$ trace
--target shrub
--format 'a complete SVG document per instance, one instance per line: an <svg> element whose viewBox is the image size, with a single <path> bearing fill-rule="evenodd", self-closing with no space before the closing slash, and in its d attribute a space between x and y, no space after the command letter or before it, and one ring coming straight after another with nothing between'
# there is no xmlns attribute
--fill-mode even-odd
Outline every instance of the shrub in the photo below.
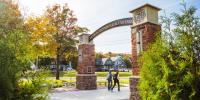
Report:
<svg viewBox="0 0 200 100"><path fill-rule="evenodd" d="M164 28L161 33L161 37L159 36L157 37L156 42L151 45L148 50L143 53L140 59L141 71L140 75L142 76L140 80L139 85L140 94L143 100L198 100L200 97L200 61L200 32L200 25L199 18L195 16L196 9L193 7L186 8L186 4L182 4L184 8L181 15L175 13L171 16L175 19L171 19L166 17L162 17ZM172 31L170 26L172 21L175 23Z"/></svg>
<svg viewBox="0 0 200 100"><path fill-rule="evenodd" d="M22 80L19 80L18 84L19 88L19 92L17 97L16 98L16 99L23 100L46 100L48 97L48 92L49 88L48 85L49 85L46 81L46 76L48 76L47 72L44 70L40 70L36 71L29 71L25 73L26 78Z"/></svg>

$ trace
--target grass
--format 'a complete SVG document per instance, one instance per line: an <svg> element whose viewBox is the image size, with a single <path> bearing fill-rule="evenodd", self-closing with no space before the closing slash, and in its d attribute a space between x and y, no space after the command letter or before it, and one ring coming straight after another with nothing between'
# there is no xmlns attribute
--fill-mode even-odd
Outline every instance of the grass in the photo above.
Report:
<svg viewBox="0 0 200 100"><path fill-rule="evenodd" d="M75 81L75 79L59 80L48 79L45 83L47 83L48 87L51 88L61 87L65 85L65 83L67 83L71 86L75 86L76 79ZM60 77L76 77L77 72L75 71L69 71L71 72L63 71L65 72L61 71L60 73ZM105 80L97 80L97 85L99 86L103 86L107 85L107 82L106 77ZM132 75L131 72L119 72L119 76L122 77L128 77ZM107 76L108 72L96 72L97 77L105 77ZM120 80L120 84L129 84L129 80ZM55 73L52 73L48 76L51 77L55 77ZM26 80L22 80L23 82L21 83L25 83L28 81ZM115 72L112 72L112 74L115 74Z"/></svg>
<svg viewBox="0 0 200 100"><path fill-rule="evenodd" d="M69 83L67 84L72 84L69 86L75 86L76 80L48 80L47 83L53 88L61 87L64 86L65 82ZM97 81L97 85L101 87L104 86L102 87L107 86L107 81L105 80L99 80L101 81ZM129 80L120 80L120 85L123 86L124 84L128 85L129 84Z"/></svg>
<svg viewBox="0 0 200 100"><path fill-rule="evenodd" d="M46 80L45 82L47 85L49 89L54 88L62 87L66 84L64 83L68 83L69 86L73 86L74 87L76 83L76 80ZM104 87L105 86L106 88L107 84L107 80L99 80L101 81L97 81L97 86L102 87L103 86ZM120 80L120 85L123 86L124 84L128 85L129 84L129 80ZM32 82L27 80L21 80L20 85L24 85L26 83L32 84Z"/></svg>
<svg viewBox="0 0 200 100"><path fill-rule="evenodd" d="M67 71L63 72L65 74L62 76L67 77L76 77L77 72L76 71L72 71L66 72Z"/></svg>
<svg viewBox="0 0 200 100"><path fill-rule="evenodd" d="M102 81L97 81L97 85L101 87L103 86L104 88L104 86L107 87L107 81L105 80L100 80ZM124 87L122 86L126 85L129 85L129 80L120 80L120 86ZM114 83L113 82L113 84L114 84Z"/></svg>
<svg viewBox="0 0 200 100"><path fill-rule="evenodd" d="M75 71L71 71L69 72L65 71L61 71L60 73L60 77L76 77L77 72ZM129 77L133 74L130 72L119 72L119 76L122 77ZM108 73L109 72L96 72L97 77L106 77ZM51 77L55 77L55 73L53 73L49 76ZM112 74L115 74L115 72L112 72Z"/></svg>
<svg viewBox="0 0 200 100"><path fill-rule="evenodd" d="M129 77L133 74L130 72L119 72L119 76L122 77ZM106 77L108 73L109 72L96 72L97 77ZM115 72L112 72L112 74L115 74Z"/></svg>
<svg viewBox="0 0 200 100"><path fill-rule="evenodd" d="M129 80L120 80L120 84L129 84ZM105 80L100 80L102 81L97 81L97 84L98 82L103 83L108 82Z"/></svg>

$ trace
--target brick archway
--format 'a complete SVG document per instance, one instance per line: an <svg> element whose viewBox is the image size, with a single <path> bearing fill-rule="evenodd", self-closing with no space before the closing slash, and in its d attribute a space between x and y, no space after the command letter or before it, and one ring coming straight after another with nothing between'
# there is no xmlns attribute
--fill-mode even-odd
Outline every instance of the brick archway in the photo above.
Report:
<svg viewBox="0 0 200 100"><path fill-rule="evenodd" d="M142 51L147 49L149 44L154 41L155 35L155 33L161 30L161 28L159 24L158 23L158 11L161 9L149 4L145 4L145 5L139 7L129 12L132 13L133 17L116 20L106 24L97 30L92 34L84 34L80 35L79 39L80 43L78 47L79 56L78 61L78 69L77 67L78 73L76 79L76 87L77 89L86 90L96 89L98 87L97 86L96 82L97 78L95 74L95 48L92 40L100 34L107 30L117 27L124 26L131 26L131 33L132 53L132 57L133 63L132 70L134 77L130 77L130 100L140 100L137 87L137 84L139 80L139 67L137 64L137 60L140 53Z"/></svg>

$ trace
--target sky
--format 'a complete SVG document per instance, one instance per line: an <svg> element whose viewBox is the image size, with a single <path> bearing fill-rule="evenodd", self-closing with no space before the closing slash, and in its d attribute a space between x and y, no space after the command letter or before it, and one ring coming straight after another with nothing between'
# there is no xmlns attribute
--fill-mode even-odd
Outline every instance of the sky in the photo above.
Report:
<svg viewBox="0 0 200 100"><path fill-rule="evenodd" d="M159 17L160 16L164 15L164 11L168 17L170 13L175 12L180 13L180 9L181 7L179 3L184 0L17 0L19 1L20 9L24 11L25 11L27 16L32 16L30 15L38 16L42 15L44 11L47 6L50 6L56 3L58 4L62 4L67 3L70 8L74 11L74 13L78 19L78 25L85 27L87 27L90 31L89 30L88 34L94 33L93 32L105 24L110 22L114 20L133 16L128 12L146 3L149 3L158 7L162 9L159 13ZM131 30L130 26L124 26L122 27L114 28L104 32L94 39L95 49L96 52L101 52L105 53L109 52L120 53L131 53ZM188 5L192 5L196 7L198 9L196 13L200 15L200 0L185 0L185 1Z"/></svg>

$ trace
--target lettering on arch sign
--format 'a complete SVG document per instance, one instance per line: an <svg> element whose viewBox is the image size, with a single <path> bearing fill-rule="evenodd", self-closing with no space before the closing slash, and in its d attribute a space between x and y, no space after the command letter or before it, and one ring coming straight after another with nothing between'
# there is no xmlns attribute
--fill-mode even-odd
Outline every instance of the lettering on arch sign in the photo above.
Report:
<svg viewBox="0 0 200 100"><path fill-rule="evenodd" d="M130 18L125 18L116 20L104 25L98 29L93 33L89 36L89 41L93 40L94 38L103 32L112 28L118 27L121 26L125 26L132 25L133 24L133 20L130 16Z"/></svg>

